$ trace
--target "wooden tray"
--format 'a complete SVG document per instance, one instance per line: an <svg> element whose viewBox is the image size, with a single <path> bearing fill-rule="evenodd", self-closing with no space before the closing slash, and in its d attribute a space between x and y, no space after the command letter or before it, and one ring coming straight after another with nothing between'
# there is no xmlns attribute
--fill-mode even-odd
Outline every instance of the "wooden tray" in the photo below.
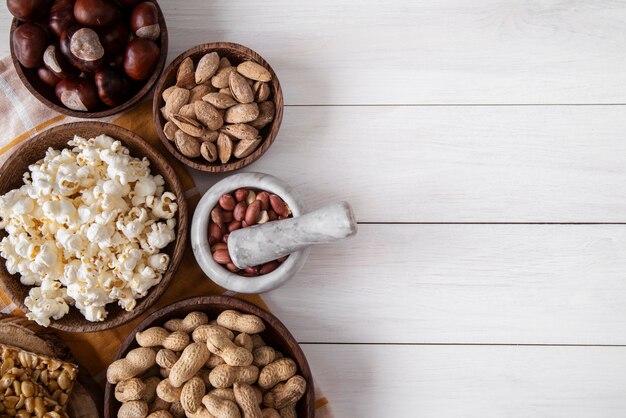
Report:
<svg viewBox="0 0 626 418"><path fill-rule="evenodd" d="M69 350L60 339L50 330L40 327L34 323L22 318L0 314L0 343L23 349L38 354L52 357L77 364ZM103 417L102 392L95 382L83 367L79 365L79 375L68 405L67 412L71 418L86 418Z"/></svg>

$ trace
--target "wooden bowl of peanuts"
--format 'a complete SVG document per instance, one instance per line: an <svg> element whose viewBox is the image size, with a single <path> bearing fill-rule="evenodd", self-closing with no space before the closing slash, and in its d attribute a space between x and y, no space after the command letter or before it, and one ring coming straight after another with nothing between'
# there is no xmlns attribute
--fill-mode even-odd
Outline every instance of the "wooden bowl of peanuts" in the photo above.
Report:
<svg viewBox="0 0 626 418"><path fill-rule="evenodd" d="M153 103L153 115L158 135L164 145L172 155L187 166L206 172L227 172L237 170L251 164L262 156L273 143L278 133L282 120L284 105L282 89L275 73L269 64L256 52L242 45L224 42L197 45L178 56L165 70L156 87Z"/></svg>
<svg viewBox="0 0 626 418"><path fill-rule="evenodd" d="M273 315L252 304L228 296L208 296L187 299L165 307L149 316L132 331L123 344L114 362L108 367L105 394L105 418L155 417L290 417L311 418L315 416L314 384L308 363L299 345L284 325Z"/></svg>

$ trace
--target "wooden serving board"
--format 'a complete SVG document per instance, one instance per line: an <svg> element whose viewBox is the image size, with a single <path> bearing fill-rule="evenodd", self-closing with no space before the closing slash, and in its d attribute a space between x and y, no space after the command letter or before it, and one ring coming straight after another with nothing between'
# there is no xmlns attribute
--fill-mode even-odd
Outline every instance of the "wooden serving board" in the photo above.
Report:
<svg viewBox="0 0 626 418"><path fill-rule="evenodd" d="M77 364L72 356L70 351L56 334L49 330L42 328L26 319L0 314L0 344L6 344L38 354L52 357ZM69 402L67 412L71 418L86 418L103 417L102 406L103 396L97 385L85 370L79 364L79 375Z"/></svg>

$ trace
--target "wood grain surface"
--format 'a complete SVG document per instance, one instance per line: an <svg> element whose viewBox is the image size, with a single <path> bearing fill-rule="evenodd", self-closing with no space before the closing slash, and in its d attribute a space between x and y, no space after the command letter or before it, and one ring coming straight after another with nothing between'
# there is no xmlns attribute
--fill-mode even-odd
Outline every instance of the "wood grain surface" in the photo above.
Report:
<svg viewBox="0 0 626 418"><path fill-rule="evenodd" d="M625 365L626 185L626 77L626 5L623 1L503 0L287 1L164 1L160 1L169 29L169 60L198 43L226 41L242 43L265 57L279 76L285 99L284 121L274 144L261 159L244 170L274 173L295 186L311 209L344 198L352 203L361 226L356 239L315 249L303 271L288 285L264 296L273 310L303 345L320 388L326 393L338 417L494 417L622 418L625 413ZM211 176L193 171L201 191L224 176ZM0 5L0 39L8 39L9 15ZM0 43L0 52L8 54L7 41Z"/></svg>

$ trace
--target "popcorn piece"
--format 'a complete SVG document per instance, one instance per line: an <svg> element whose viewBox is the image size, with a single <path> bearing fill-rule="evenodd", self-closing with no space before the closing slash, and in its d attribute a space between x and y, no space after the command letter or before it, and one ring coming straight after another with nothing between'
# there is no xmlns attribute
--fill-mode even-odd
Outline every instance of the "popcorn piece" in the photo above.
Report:
<svg viewBox="0 0 626 418"><path fill-rule="evenodd" d="M137 298L144 297L151 288L160 282L169 265L169 255L159 252L175 239L176 213L178 209L175 194L165 191L163 176L150 174L149 160L132 157L128 149L112 138L102 135L88 139L75 136L69 143L70 149L58 150L48 149L43 159L31 165L23 177L24 185L0 197L0 228L9 234L0 241L0 256L6 259L7 270L12 274L19 273L22 284L33 286L24 302L30 311L27 317L47 327L52 319L59 319L68 313L70 304L76 306L89 321L103 321L106 317L106 304L116 302L127 311L134 309Z"/></svg>

